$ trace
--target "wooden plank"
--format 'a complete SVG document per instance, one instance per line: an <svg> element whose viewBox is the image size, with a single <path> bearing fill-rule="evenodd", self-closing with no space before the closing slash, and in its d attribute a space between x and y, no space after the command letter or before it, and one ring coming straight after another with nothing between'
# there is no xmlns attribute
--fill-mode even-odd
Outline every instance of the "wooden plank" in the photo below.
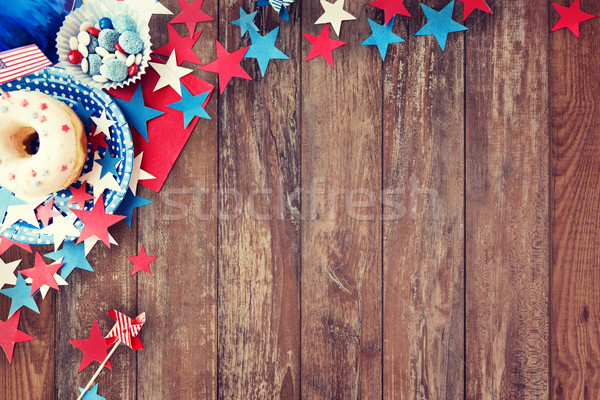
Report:
<svg viewBox="0 0 600 400"><path fill-rule="evenodd" d="M384 399L464 399L464 280L464 226L463 222L464 182L464 34L454 33L449 35L446 50L442 51L435 38L413 36L427 21L417 4L409 10L414 18L396 23L396 30L408 42L391 47L384 68L383 157L384 191L384 291ZM427 5L440 8L448 2L438 1Z"/></svg>
<svg viewBox="0 0 600 400"><path fill-rule="evenodd" d="M4 353L0 349L0 398L5 399L33 400L54 398L54 381L55 377L54 364L55 356L54 352L55 312L55 296L52 289L44 301L39 294L34 296L40 312L40 315L24 307L22 309L18 329L28 335L33 336L36 340L16 344L14 350L12 364L9 363ZM30 268L34 266L35 255L14 247L2 255L2 261L9 262L20 259L19 270ZM4 321L7 319L11 301L8 297L0 294L0 319ZM34 246L32 250L44 251L48 247Z"/></svg>
<svg viewBox="0 0 600 400"><path fill-rule="evenodd" d="M552 263L552 341L551 346L552 368L552 394L555 399L595 399L600 397L600 381L597 376L600 365L600 313L598 309L600 280L598 272L599 229L598 198L600 194L600 133L598 129L600 118L595 108L597 95L600 89L597 68L600 58L597 51L597 39L600 33L598 24L596 20L580 25L580 40L567 29L551 33L551 64L550 77L552 84L551 100L552 122ZM600 3L588 1L582 4L582 10L595 15L600 15ZM558 19L558 14L552 11L551 27Z"/></svg>
<svg viewBox="0 0 600 400"><path fill-rule="evenodd" d="M303 207L302 238L302 397L309 399L380 399L382 395L382 279L381 205L378 198L381 192L382 118L382 62L371 48L359 46L370 34L369 24L362 16L358 21L346 22L341 27L341 40L350 43L333 51L334 70L321 57L304 63L312 47L306 38L302 38L301 74L302 78L302 203ZM313 24L323 12L319 2L302 2L302 32L318 36L324 26ZM364 2L346 1L344 9L357 17L361 16ZM338 39L331 28L330 35Z"/></svg>
<svg viewBox="0 0 600 400"><path fill-rule="evenodd" d="M143 336L148 347L138 353L138 399L174 399L199 398L214 399L217 395L217 324L217 227L215 219L201 216L210 212L210 206L200 193L204 190L214 193L217 188L217 98L216 91L206 108L212 120L200 119L159 195L141 187L141 196L155 200L153 204L139 209L138 253L143 245L149 255L158 257L151 265L152 275L141 272L138 277L138 310L147 312L148 319ZM194 49L203 62L209 62L214 53L214 41L217 36L217 22L200 23L197 28L204 30ZM154 41L159 45L167 43L168 37L165 27L171 16L154 16L151 23ZM218 13L218 2L205 2L202 10L217 19ZM177 0L170 0L163 3L176 14L180 10ZM183 36L189 35L187 26L178 24L173 27ZM202 76L216 86L217 80L212 76ZM189 68L198 68L193 64L183 63Z"/></svg>
<svg viewBox="0 0 600 400"><path fill-rule="evenodd" d="M219 221L219 309L218 314L219 398L226 399L298 399L300 394L300 359L299 270L300 266L299 225L285 206L288 201L291 209L299 209L299 198L294 193L299 187L300 136L297 119L300 114L299 5L290 6L290 23L283 23L270 7L260 8L256 21L262 35L280 25L279 37L276 44L291 60L272 60L262 78L256 61L248 59L241 62L254 81L234 78L220 98L219 119L219 187L221 194L217 196L221 217ZM240 40L240 29L228 22L238 19L240 5L247 11L254 8L253 2L220 1L220 41L230 52L251 44L247 36ZM233 193L239 193L241 197L237 201Z"/></svg>
<svg viewBox="0 0 600 400"><path fill-rule="evenodd" d="M503 2L495 7L493 17L484 19L466 34L466 331L466 395L467 399L512 398L547 398L549 394L549 226L548 39L547 2L542 0L523 2Z"/></svg>

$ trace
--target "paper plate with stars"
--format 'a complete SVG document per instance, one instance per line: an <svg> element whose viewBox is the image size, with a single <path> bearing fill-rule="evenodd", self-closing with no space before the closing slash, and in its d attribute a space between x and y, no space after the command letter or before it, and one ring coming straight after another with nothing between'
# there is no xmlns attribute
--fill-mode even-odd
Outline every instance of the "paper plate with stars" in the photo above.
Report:
<svg viewBox="0 0 600 400"><path fill-rule="evenodd" d="M123 114L113 100L101 90L85 86L62 69L49 67L45 69L1 85L3 91L27 90L42 92L64 102L74 110L83 122L88 141L88 149L87 158L80 177L70 188L49 195L42 199L21 199L11 194L7 194L7 190L0 187L0 203L9 209L0 218L1 235L14 241L30 244L50 244L64 240L75 240L84 226L71 210L72 208L89 210L93 207L94 199L103 194L106 213L114 213L125 196L129 183L133 166L134 152L130 130ZM91 122L105 125L106 130L110 130L110 135L105 135L103 143L100 135L92 136ZM10 205L23 206L19 213L11 212Z"/></svg>

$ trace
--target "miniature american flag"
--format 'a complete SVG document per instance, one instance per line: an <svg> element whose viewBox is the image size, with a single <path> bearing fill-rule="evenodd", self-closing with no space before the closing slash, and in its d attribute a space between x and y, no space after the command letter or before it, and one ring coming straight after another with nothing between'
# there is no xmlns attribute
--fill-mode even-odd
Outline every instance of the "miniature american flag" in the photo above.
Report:
<svg viewBox="0 0 600 400"><path fill-rule="evenodd" d="M5 51L0 53L0 83L4 83L29 74L51 65L52 64L36 45L29 45L14 49Z"/></svg>

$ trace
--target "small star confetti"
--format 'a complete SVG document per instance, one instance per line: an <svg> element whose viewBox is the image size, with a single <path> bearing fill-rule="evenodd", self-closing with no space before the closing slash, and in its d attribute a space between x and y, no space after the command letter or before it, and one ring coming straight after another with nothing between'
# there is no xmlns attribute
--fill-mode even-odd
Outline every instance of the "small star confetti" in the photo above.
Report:
<svg viewBox="0 0 600 400"><path fill-rule="evenodd" d="M116 121L112 120L108 118L106 113L106 109L103 109L99 117L91 117L93 122L96 127L94 131L94 136L99 134L104 133L106 137L111 138L110 127L116 124Z"/></svg>
<svg viewBox="0 0 600 400"><path fill-rule="evenodd" d="M19 310L24 306L39 314L39 310L35 301L32 296L30 292L30 286L27 285L21 273L18 273L16 283L14 287L0 290L0 293L5 295L12 299L10 308L9 313L9 317Z"/></svg>
<svg viewBox="0 0 600 400"><path fill-rule="evenodd" d="M177 65L176 56L176 50L174 49L165 64L153 62L149 62L149 66L150 64L160 76L158 81L154 89L156 91L165 87L169 86L173 89L181 96L181 86L180 79L184 76L192 72L192 70L187 68L181 67Z"/></svg>
<svg viewBox="0 0 600 400"><path fill-rule="evenodd" d="M21 311L19 310L5 321L0 321L0 347L2 347L8 359L9 363L12 363L14 344L27 341L36 340L32 336L28 335L23 332L18 330L18 326L20 318Z"/></svg>
<svg viewBox="0 0 600 400"><path fill-rule="evenodd" d="M185 0L179 0L179 4L182 11L172 19L169 23L173 24L176 23L185 23L190 33L190 34L194 34L197 23L212 21L214 19L201 10L203 4L203 0L196 0L191 3Z"/></svg>
<svg viewBox="0 0 600 400"><path fill-rule="evenodd" d="M347 42L331 39L329 32L329 25L325 25L322 30L319 36L309 35L311 34L302 33L305 37L313 46L305 61L308 61L321 55L333 69L334 68L332 51L335 49L340 47L347 43Z"/></svg>
<svg viewBox="0 0 600 400"><path fill-rule="evenodd" d="M163 114L164 113L155 109L145 106L141 86L139 84L130 101L122 100L116 97L112 97L117 103L119 107L125 116L127 121L137 130L144 139L148 142L148 131L146 122Z"/></svg>
<svg viewBox="0 0 600 400"><path fill-rule="evenodd" d="M202 32L201 30L189 36L180 36L178 32L169 24L167 27L168 28L169 42L165 45L153 50L154 53L167 57L176 49L176 59L179 66L184 61L186 61L201 65L203 64L196 54L193 49L194 44L196 43Z"/></svg>
<svg viewBox="0 0 600 400"><path fill-rule="evenodd" d="M106 343L96 319L94 319L90 333L87 339L70 340L67 342L83 352L83 356L79 368L78 373L81 372L94 361L102 363L108 354L107 351L109 348ZM107 361L106 365L110 370L112 367L110 361Z"/></svg>
<svg viewBox="0 0 600 400"><path fill-rule="evenodd" d="M441 47L442 51L444 51L448 34L450 33L468 30L468 28L451 19L455 0L451 0L442 10L437 11L423 4L421 6L428 21L414 36L420 36L433 35L436 39Z"/></svg>
<svg viewBox="0 0 600 400"><path fill-rule="evenodd" d="M258 27L254 24L254 19L258 11L255 11L249 14L246 13L240 5L239 12L240 18L237 20L231 22L231 24L235 25L240 27L240 37L244 36L246 32L259 32Z"/></svg>
<svg viewBox="0 0 600 400"><path fill-rule="evenodd" d="M485 0L458 0L464 3L463 16L463 22L476 8L489 14L493 14L491 9L487 4Z"/></svg>
<svg viewBox="0 0 600 400"><path fill-rule="evenodd" d="M330 23L338 37L340 32L342 22L345 21L355 20L356 18L348 12L343 9L344 5L344 0L336 0L335 3L330 3L325 0L320 0L320 3L324 10L324 12L314 24L325 24Z"/></svg>
<svg viewBox="0 0 600 400"><path fill-rule="evenodd" d="M251 80L251 78L247 73L240 65L240 63L248 50L249 46L247 46L231 53L228 53L227 51L219 41L216 41L216 47L217 59L201 68L201 70L217 73L219 76L219 81L220 93L222 94L225 88L231 79L231 78L236 77Z"/></svg>
<svg viewBox="0 0 600 400"><path fill-rule="evenodd" d="M282 52L282 51L275 47L275 43L277 39L279 31L279 27L276 27L275 29L263 36L255 32L250 32L250 35L252 43L245 55L245 58L253 58L257 59L262 76L264 76L267 68L271 59L278 59L287 60L290 58Z"/></svg>
<svg viewBox="0 0 600 400"><path fill-rule="evenodd" d="M31 294L32 295L44 285L46 285L59 291L58 285L54 278L54 276L63 264L61 263L46 264L41 255L37 251L35 254L35 264L33 268L26 269L21 271L21 274L32 279Z"/></svg>
<svg viewBox="0 0 600 400"><path fill-rule="evenodd" d="M396 35L392 31L395 17L393 17L387 25L381 25L368 18L367 19L373 33L360 45L376 45L384 62L386 56L389 44L404 42L404 39Z"/></svg>
<svg viewBox="0 0 600 400"><path fill-rule="evenodd" d="M565 7L555 3L551 3L559 14L560 18L551 31L553 32L560 29L569 28L579 39L580 35L579 24L588 20L595 18L597 16L581 11L580 6L580 0L574 0L572 4L568 7Z"/></svg>
<svg viewBox="0 0 600 400"><path fill-rule="evenodd" d="M148 256L143 245L142 246L140 252L138 256L128 256L127 258L134 263L133 271L131 275L133 275L142 270L143 270L151 274L151 270L150 269L149 264L158 257L152 256Z"/></svg>
<svg viewBox="0 0 600 400"><path fill-rule="evenodd" d="M396 14L411 17L411 15L404 4L404 0L376 0L368 4L374 7L379 8L384 10L384 24L387 25L392 19Z"/></svg>
<svg viewBox="0 0 600 400"><path fill-rule="evenodd" d="M87 238L95 235L108 247L110 247L108 228L118 222L124 219L126 217L106 213L105 210L103 197L99 196L91 211L72 209L73 213L83 222L83 229L77 241L77 244L81 243Z"/></svg>

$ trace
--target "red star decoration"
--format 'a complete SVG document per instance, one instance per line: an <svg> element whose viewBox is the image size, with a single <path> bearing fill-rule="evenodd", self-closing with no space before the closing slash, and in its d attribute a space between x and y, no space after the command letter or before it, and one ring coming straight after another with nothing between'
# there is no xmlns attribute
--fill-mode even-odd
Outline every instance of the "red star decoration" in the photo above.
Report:
<svg viewBox="0 0 600 400"><path fill-rule="evenodd" d="M62 131L66 133L67 132L69 131L69 126L67 125L62 125Z"/></svg>
<svg viewBox="0 0 600 400"><path fill-rule="evenodd" d="M16 343L34 340L36 339L17 329L20 318L21 311L20 309L5 321L0 321L0 347L2 347L8 359L9 363L12 363L14 346Z"/></svg>
<svg viewBox="0 0 600 400"><path fill-rule="evenodd" d="M78 239L77 244L81 243L86 239L95 235L106 245L110 248L108 228L121 220L126 218L126 216L115 215L105 213L104 201L102 195L100 195L91 211L72 209L72 210L83 223L83 229Z"/></svg>
<svg viewBox="0 0 600 400"><path fill-rule="evenodd" d="M96 150L100 147L108 148L108 144L107 144L105 139L106 137L103 131L99 133L96 133L86 139L91 146L91 154L95 154Z"/></svg>
<svg viewBox="0 0 600 400"><path fill-rule="evenodd" d="M384 24L387 25L392 18L397 14L405 16L411 17L411 15L404 4L404 0L376 0L368 4L370 5L384 10L384 15L385 19Z"/></svg>
<svg viewBox="0 0 600 400"><path fill-rule="evenodd" d="M1 255L12 246L15 245L25 250L30 253L32 252L30 245L17 242L11 240L3 237L0 237L0 255Z"/></svg>
<svg viewBox="0 0 600 400"><path fill-rule="evenodd" d="M476 8L489 14L493 14L491 9L487 4L485 0L458 0L464 3L463 14L463 22Z"/></svg>
<svg viewBox="0 0 600 400"><path fill-rule="evenodd" d="M149 264L158 257L152 256L147 256L144 246L142 246L140 252L138 256L132 256L126 257L135 264L131 275L133 275L142 270L143 270L151 274L151 270L150 269Z"/></svg>
<svg viewBox="0 0 600 400"><path fill-rule="evenodd" d="M90 334L89 334L88 339L72 340L67 342L84 352L78 372L78 374L94 361L102 363L107 356L107 350L110 348L106 344L105 338L102 334L96 319L94 319ZM110 361L107 361L106 366L111 369Z"/></svg>
<svg viewBox="0 0 600 400"><path fill-rule="evenodd" d="M54 289L59 290L59 286L55 280L54 276L58 270L62 267L63 263L46 264L41 255L37 251L35 254L35 264L33 268L22 270L21 274L32 279L31 295L33 295L41 286L46 285Z"/></svg>
<svg viewBox="0 0 600 400"><path fill-rule="evenodd" d="M568 28L579 38L580 35L579 30L579 24L585 21L595 18L597 16L580 11L580 0L574 0L570 7L565 7L552 2L552 4L561 17L554 27L552 28L551 32L564 28Z"/></svg>
<svg viewBox="0 0 600 400"><path fill-rule="evenodd" d="M68 170L68 166L66 165L62 165L60 169L61 172L64 172Z"/></svg>
<svg viewBox="0 0 600 400"><path fill-rule="evenodd" d="M75 188L74 186L70 186L69 188L72 194L71 198L67 204L77 204L80 209L84 209L85 201L90 200L94 198L93 196L86 192L86 181L84 181L79 188Z"/></svg>
<svg viewBox="0 0 600 400"><path fill-rule="evenodd" d="M176 30L169 24L168 26L169 42L165 45L154 50L154 53L168 57L173 52L171 51L176 50L176 56L178 65L185 61L202 65L203 64L194 51L193 46L197 41L203 30L201 30L189 36L185 37L180 36Z"/></svg>
<svg viewBox="0 0 600 400"><path fill-rule="evenodd" d="M46 110L48 108L46 103L41 103L40 107L42 111L43 110Z"/></svg>
<svg viewBox="0 0 600 400"><path fill-rule="evenodd" d="M347 42L331 39L329 32L329 25L325 24L319 36L309 35L311 34L302 33L305 37L313 46L305 61L308 61L321 55L333 69L333 60L332 51L337 48L347 43Z"/></svg>
<svg viewBox="0 0 600 400"><path fill-rule="evenodd" d="M47 226L50 219L61 214L57 211L53 209L54 203L54 199L51 199L47 204L43 205L39 205L36 210L37 219L41 222L43 226Z"/></svg>
<svg viewBox="0 0 600 400"><path fill-rule="evenodd" d="M220 93L222 94L225 88L233 76L245 79L252 80L245 70L240 65L240 63L250 46L247 46L229 54L219 41L216 41L216 45L217 59L201 68L199 69L206 71L218 73L219 77L219 83Z"/></svg>
<svg viewBox="0 0 600 400"><path fill-rule="evenodd" d="M190 4L185 0L179 0L179 4L182 11L172 19L169 23L185 23L191 35L195 32L195 28L197 23L204 22L213 21L213 18L201 10L203 4L203 0L196 0Z"/></svg>

